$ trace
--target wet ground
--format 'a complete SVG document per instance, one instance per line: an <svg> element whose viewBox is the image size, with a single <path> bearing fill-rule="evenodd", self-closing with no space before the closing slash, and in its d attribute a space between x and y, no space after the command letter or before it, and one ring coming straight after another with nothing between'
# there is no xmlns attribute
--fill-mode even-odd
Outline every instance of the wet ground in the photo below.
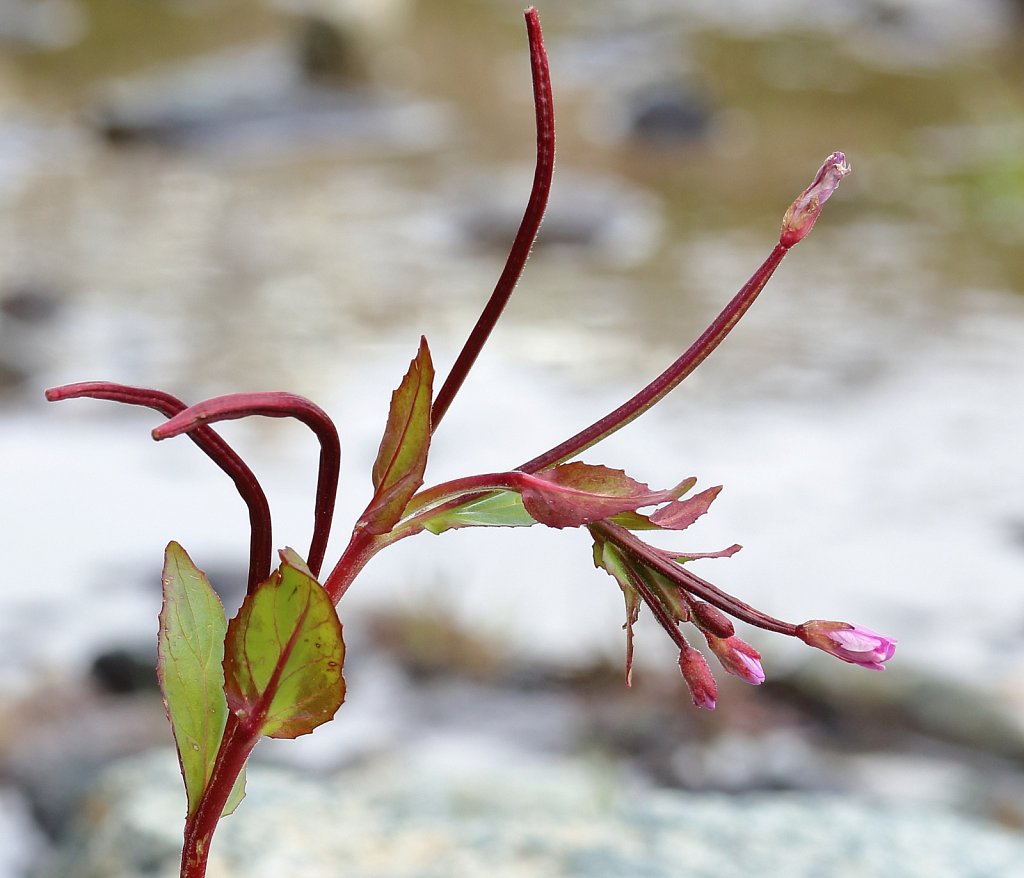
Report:
<svg viewBox="0 0 1024 878"><path fill-rule="evenodd" d="M552 61L560 151L549 219L508 314L436 439L430 480L518 464L614 407L683 349L770 250L783 210L831 150L845 149L854 168L812 235L789 256L763 298L724 347L665 404L588 456L661 486L691 474L727 488L683 548L746 547L733 559L703 563L697 572L780 618L845 617L898 637L896 673L971 688L983 701L957 711L907 707L914 681L870 701L856 671L767 636L751 634L779 691L727 694L743 705L798 703L813 716L855 703L870 730L875 702L911 715L905 733L941 743L925 757L958 777L979 759L1021 759L958 729L957 718L1004 710L1011 729L1024 715L1024 475L1019 454L1024 393L1024 27L1015 5L882 3L637 3L610 0L540 8ZM510 1L335 5L324 22L253 3L138 4L98 0L65 6L43 46L12 3L0 68L0 528L7 553L0 603L0 691L9 706L74 685L100 650L153 642L162 547L173 536L229 590L244 569L245 517L228 484L184 442L151 443L149 416L87 401L46 406L42 387L95 377L163 387L191 400L240 389L287 389L312 397L337 418L345 452L336 550L364 500L388 397L424 332L443 373L493 284L530 183L533 133L521 8ZM502 665L526 661L544 681L620 660L621 596L591 565L580 535L526 531L421 537L374 561L342 611L350 630L380 617L443 616L486 636L492 677L470 698L452 697L451 716L472 723L474 699L503 698ZM279 544L308 540L315 449L299 428L268 421L225 428L267 482ZM716 786L714 760L699 748L651 772L659 782ZM638 676L675 663L654 627L640 630ZM509 709L557 726L572 686ZM420 690L386 674L372 681L386 707ZM922 767L901 743L902 761L872 770L888 779ZM818 681L786 696L784 681L809 672ZM743 724L734 752L758 752Z"/></svg>

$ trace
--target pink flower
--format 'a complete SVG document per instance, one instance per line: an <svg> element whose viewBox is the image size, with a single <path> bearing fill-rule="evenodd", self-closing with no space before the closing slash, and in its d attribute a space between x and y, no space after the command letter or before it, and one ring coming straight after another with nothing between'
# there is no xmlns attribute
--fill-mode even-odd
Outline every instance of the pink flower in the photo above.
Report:
<svg viewBox="0 0 1024 878"><path fill-rule="evenodd" d="M863 627L841 622L814 620L797 626L797 635L806 643L845 661L874 670L884 670L884 663L893 657L896 641Z"/></svg>
<svg viewBox="0 0 1024 878"><path fill-rule="evenodd" d="M754 648L738 637L719 638L711 634L705 633L708 644L718 659L724 670L752 685L759 685L765 681L765 675L760 661L761 656Z"/></svg>
<svg viewBox="0 0 1024 878"><path fill-rule="evenodd" d="M824 204L838 187L841 181L851 170L844 154L838 151L831 154L822 165L812 183L793 203L784 216L780 241L784 247L789 248L804 238L814 225Z"/></svg>
<svg viewBox="0 0 1024 878"><path fill-rule="evenodd" d="M683 676L689 688L694 705L700 708L708 710L714 710L716 706L717 694L717 688L709 667L704 657L698 650L687 646L680 652L679 661L679 666Z"/></svg>

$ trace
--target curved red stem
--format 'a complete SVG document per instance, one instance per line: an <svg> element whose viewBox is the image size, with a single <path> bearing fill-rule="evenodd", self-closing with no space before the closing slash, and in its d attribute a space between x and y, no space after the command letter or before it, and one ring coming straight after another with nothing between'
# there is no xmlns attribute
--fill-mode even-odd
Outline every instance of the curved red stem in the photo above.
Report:
<svg viewBox="0 0 1024 878"><path fill-rule="evenodd" d="M590 526L591 531L616 544L632 558L660 573L677 584L687 592L698 597L734 617L762 629L790 636L796 636L797 626L765 614L692 573L679 564L666 558L655 549L645 543L628 530L605 519Z"/></svg>
<svg viewBox="0 0 1024 878"><path fill-rule="evenodd" d="M191 432L206 424L256 415L270 417L290 417L300 421L312 430L320 443L320 455L314 514L314 525L307 563L314 577L318 577L323 561L330 533L339 479L341 454L340 441L334 424L325 412L306 398L293 394L280 392L230 394L209 399L188 408L153 430L153 438L160 440Z"/></svg>
<svg viewBox="0 0 1024 878"><path fill-rule="evenodd" d="M520 466L524 472L534 472L548 468L569 459L597 443L634 420L661 400L695 370L719 345L751 306L790 248L779 243L750 278L701 335L687 350L655 379L626 402L588 427L551 449Z"/></svg>
<svg viewBox="0 0 1024 878"><path fill-rule="evenodd" d="M272 533L271 514L266 496L255 476L242 459L216 431L209 427L203 427L190 433L190 438L206 455L231 478L248 509L251 529L248 589L252 590L256 584L269 576L272 560ZM46 398L52 402L75 398L94 398L150 408L171 419L188 408L184 402L170 394L161 391L99 381L74 383L46 390Z"/></svg>
<svg viewBox="0 0 1024 878"><path fill-rule="evenodd" d="M534 180L529 200L503 270L485 307L434 401L431 413L431 424L434 431L446 413L509 300L521 275L538 232L547 205L554 168L555 138L553 104L549 66L537 12L532 6L525 13L530 50L537 134L536 162Z"/></svg>

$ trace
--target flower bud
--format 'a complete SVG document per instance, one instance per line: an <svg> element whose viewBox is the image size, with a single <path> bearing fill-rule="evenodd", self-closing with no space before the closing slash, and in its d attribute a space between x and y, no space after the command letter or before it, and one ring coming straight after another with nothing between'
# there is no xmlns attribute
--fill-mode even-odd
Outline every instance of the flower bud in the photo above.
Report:
<svg viewBox="0 0 1024 878"><path fill-rule="evenodd" d="M687 646L680 652L679 661L679 666L683 676L689 688L694 705L701 709L714 710L716 706L717 688L709 667L703 655L697 649Z"/></svg>
<svg viewBox="0 0 1024 878"><path fill-rule="evenodd" d="M758 651L738 637L719 638L706 633L706 640L725 671L753 685L759 685L765 681L765 675L760 661L761 657Z"/></svg>
<svg viewBox="0 0 1024 878"><path fill-rule="evenodd" d="M852 171L843 153L837 151L829 156L819 170L811 185L794 201L784 216L780 238L780 242L784 247L789 248L803 239L815 224L823 205L838 187L842 179Z"/></svg>
<svg viewBox="0 0 1024 878"><path fill-rule="evenodd" d="M705 602L693 600L690 604L692 619L702 630L718 638L730 638L735 632L734 625L730 619L719 609Z"/></svg>
<svg viewBox="0 0 1024 878"><path fill-rule="evenodd" d="M844 661L874 670L884 670L884 663L892 657L895 651L895 640L862 627L843 622L813 620L796 627L796 632L798 637L810 646L820 649Z"/></svg>

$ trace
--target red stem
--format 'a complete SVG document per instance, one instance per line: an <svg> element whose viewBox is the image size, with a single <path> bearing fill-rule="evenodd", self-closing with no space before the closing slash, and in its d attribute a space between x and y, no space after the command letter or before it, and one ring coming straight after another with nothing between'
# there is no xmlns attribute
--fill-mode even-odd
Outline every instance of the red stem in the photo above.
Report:
<svg viewBox="0 0 1024 878"><path fill-rule="evenodd" d="M317 437L321 447L316 493L313 531L307 564L314 577L318 577L323 561L330 533L339 479L341 452L337 430L327 414L312 402L294 394L277 392L231 394L206 400L187 409L153 430L153 438L160 440L190 432L205 424L255 415L271 417L293 417L309 427Z"/></svg>
<svg viewBox="0 0 1024 878"><path fill-rule="evenodd" d="M548 202L554 166L555 140L554 117L549 65L537 12L532 6L525 13L530 50L537 134L536 162L533 186L526 209L503 270L485 307L433 403L431 418L432 429L436 429L463 383L510 298L521 275L540 226Z"/></svg>
<svg viewBox="0 0 1024 878"><path fill-rule="evenodd" d="M180 872L181 878L204 878L206 870L212 838L235 783L260 736L259 728L248 723L243 725L234 714L229 714L228 720L209 783L195 813L186 822Z"/></svg>
<svg viewBox="0 0 1024 878"><path fill-rule="evenodd" d="M370 534L365 528L356 527L348 545L324 583L324 587L331 600L337 604L344 595L358 574L373 556L385 546L402 538L391 534L379 535Z"/></svg>
<svg viewBox="0 0 1024 878"><path fill-rule="evenodd" d="M656 619L680 650L686 650L689 645L674 619L665 609L662 603L653 592L636 569L632 558L628 556L625 560L625 568L631 586L649 608Z"/></svg>
<svg viewBox="0 0 1024 878"><path fill-rule="evenodd" d="M518 467L519 472L533 473L549 468L570 458L593 445L630 422L657 403L687 377L723 340L751 306L788 251L782 244L777 244L771 253L695 342L661 374L629 400L598 421L558 445ZM416 496L409 508L413 510L424 508L424 498L429 498L446 486L436 486ZM474 495L453 500L451 506L477 499Z"/></svg>
<svg viewBox="0 0 1024 878"><path fill-rule="evenodd" d="M797 626L769 616L711 584L687 570L681 565L664 557L655 549L649 546L625 528L606 520L590 525L591 531L616 544L639 562L659 572L691 594L695 595L734 617L759 628L790 636L796 636Z"/></svg>
<svg viewBox="0 0 1024 878"><path fill-rule="evenodd" d="M739 291L695 342L659 376L630 399L604 417L560 444L518 467L521 471L534 472L548 468L575 456L618 430L638 417L661 400L695 370L719 345L751 306L790 248L779 243Z"/></svg>
<svg viewBox="0 0 1024 878"><path fill-rule="evenodd" d="M251 530L248 587L250 591L261 581L269 576L272 560L272 534L271 515L267 498L254 474L229 444L210 427L202 427L189 434L192 441L231 478L248 509ZM46 398L52 402L75 398L94 398L150 408L170 419L189 408L182 400L161 391L135 387L107 382L80 382L46 390Z"/></svg>
<svg viewBox="0 0 1024 878"><path fill-rule="evenodd" d="M481 496L495 490L509 489L516 490L521 486L521 479L514 473L485 474L457 479L433 487L416 495L414 504L407 508L406 514L410 515L388 533L382 534L371 534L364 524L357 525L347 548L324 583L324 587L332 601L337 604L344 595L360 571L375 554L386 546L422 531L420 520L428 517L438 507L468 495Z"/></svg>

